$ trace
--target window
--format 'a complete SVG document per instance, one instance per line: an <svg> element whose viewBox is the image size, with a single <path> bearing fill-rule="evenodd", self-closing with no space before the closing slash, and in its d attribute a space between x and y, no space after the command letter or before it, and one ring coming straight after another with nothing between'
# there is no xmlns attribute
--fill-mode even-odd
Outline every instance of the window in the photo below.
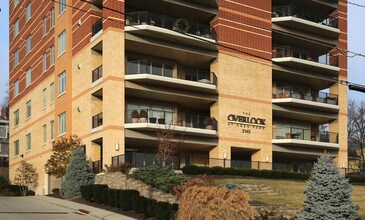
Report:
<svg viewBox="0 0 365 220"><path fill-rule="evenodd" d="M19 125L19 109L17 109L14 113L14 126L15 126Z"/></svg>
<svg viewBox="0 0 365 220"><path fill-rule="evenodd" d="M26 22L30 20L31 16L31 3L30 1L26 7Z"/></svg>
<svg viewBox="0 0 365 220"><path fill-rule="evenodd" d="M50 122L50 137L52 141L54 138L54 120L53 120L51 121Z"/></svg>
<svg viewBox="0 0 365 220"><path fill-rule="evenodd" d="M43 73L46 72L47 68L47 55L45 52L43 55L43 66L42 64Z"/></svg>
<svg viewBox="0 0 365 220"><path fill-rule="evenodd" d="M43 18L43 23L42 21L43 25L42 32L42 36L45 36L47 32L47 24L46 17Z"/></svg>
<svg viewBox="0 0 365 220"><path fill-rule="evenodd" d="M54 63L55 56L54 51L54 46L53 44L50 48L50 65L51 67Z"/></svg>
<svg viewBox="0 0 365 220"><path fill-rule="evenodd" d="M30 85L32 81L32 72L30 67L26 72L26 87Z"/></svg>
<svg viewBox="0 0 365 220"><path fill-rule="evenodd" d="M31 50L31 35L29 35L26 39L26 54L28 54Z"/></svg>
<svg viewBox="0 0 365 220"><path fill-rule="evenodd" d="M44 89L43 90L43 108L46 108L47 102L47 92L46 88Z"/></svg>
<svg viewBox="0 0 365 220"><path fill-rule="evenodd" d="M50 11L50 30L53 26L54 28L55 20L54 22L55 12L53 7Z"/></svg>
<svg viewBox="0 0 365 220"><path fill-rule="evenodd" d="M26 118L32 117L31 116L31 100L29 100L26 104Z"/></svg>
<svg viewBox="0 0 365 220"><path fill-rule="evenodd" d="M19 93L19 80L16 80L14 83L14 91L12 92L14 92L13 96L16 97Z"/></svg>
<svg viewBox="0 0 365 220"><path fill-rule="evenodd" d="M17 19L14 24L14 33L13 31L14 35L14 39L19 33L19 19Z"/></svg>
<svg viewBox="0 0 365 220"><path fill-rule="evenodd" d="M43 143L44 145L47 141L47 126L45 123L43 126Z"/></svg>
<svg viewBox="0 0 365 220"><path fill-rule="evenodd" d="M60 55L65 52L66 48L66 31L63 31L58 37L58 55Z"/></svg>
<svg viewBox="0 0 365 220"><path fill-rule="evenodd" d="M50 102L53 103L54 101L54 83L51 83L50 86Z"/></svg>
<svg viewBox="0 0 365 220"><path fill-rule="evenodd" d="M59 115L58 116L58 135L64 134L66 131L66 112L62 113Z"/></svg>
<svg viewBox="0 0 365 220"><path fill-rule="evenodd" d="M14 8L18 5L19 1L20 0L14 0L13 4L13 8Z"/></svg>
<svg viewBox="0 0 365 220"><path fill-rule="evenodd" d="M58 95L59 95L63 94L66 90L66 73L65 71L59 75L58 78Z"/></svg>
<svg viewBox="0 0 365 220"><path fill-rule="evenodd" d="M19 63L19 49L17 49L14 53L14 69Z"/></svg>
<svg viewBox="0 0 365 220"><path fill-rule="evenodd" d="M14 156L20 155L19 154L19 140L15 140L17 141L14 141Z"/></svg>
<svg viewBox="0 0 365 220"><path fill-rule="evenodd" d="M31 149L31 133L28 133L26 136L26 151L32 150Z"/></svg>
<svg viewBox="0 0 365 220"><path fill-rule="evenodd" d="M66 9L66 0L59 0L59 11L58 9L59 13L57 14L61 15Z"/></svg>

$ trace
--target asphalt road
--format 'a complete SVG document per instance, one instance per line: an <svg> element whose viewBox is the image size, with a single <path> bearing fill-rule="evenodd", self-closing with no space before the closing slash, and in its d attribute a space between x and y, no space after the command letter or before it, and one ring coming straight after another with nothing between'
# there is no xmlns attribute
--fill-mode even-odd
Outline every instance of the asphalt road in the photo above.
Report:
<svg viewBox="0 0 365 220"><path fill-rule="evenodd" d="M97 219L91 216L86 216L75 213L70 209L68 208L52 204L41 200L33 199L30 197L0 197L0 220L51 220L55 219L70 220L93 220Z"/></svg>

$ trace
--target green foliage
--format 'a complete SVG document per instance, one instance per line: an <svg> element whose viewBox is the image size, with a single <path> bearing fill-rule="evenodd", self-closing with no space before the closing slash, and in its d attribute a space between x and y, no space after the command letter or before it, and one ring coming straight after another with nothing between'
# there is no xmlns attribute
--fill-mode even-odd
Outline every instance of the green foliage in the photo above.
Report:
<svg viewBox="0 0 365 220"><path fill-rule="evenodd" d="M346 177L348 178L351 183L356 183L365 184L365 175L347 175Z"/></svg>
<svg viewBox="0 0 365 220"><path fill-rule="evenodd" d="M138 213L143 213L145 218L147 218L152 217L156 215L156 210L157 202L156 200L147 198L142 196L138 196L135 205L135 211Z"/></svg>
<svg viewBox="0 0 365 220"><path fill-rule="evenodd" d="M352 203L351 196L352 187L344 176L341 176L336 166L332 161L329 155L325 154L319 158L317 163L314 166L310 177L307 182L308 186L304 193L308 197L304 202L304 209L298 218L302 220L317 219L349 219L354 220L359 218L357 213L358 207Z"/></svg>
<svg viewBox="0 0 365 220"><path fill-rule="evenodd" d="M136 190L118 190L119 192L119 208L124 211L133 209L133 205L136 201L138 196L139 196L139 192ZM116 193L118 193L117 191Z"/></svg>
<svg viewBox="0 0 365 220"><path fill-rule="evenodd" d="M91 202L93 199L93 184L88 184L90 185L81 185L80 190L82 198L86 199L86 200Z"/></svg>
<svg viewBox="0 0 365 220"><path fill-rule="evenodd" d="M227 184L223 184L219 185L218 189L219 188L226 188L230 190L242 190L242 188L239 184L233 183L225 183Z"/></svg>
<svg viewBox="0 0 365 220"><path fill-rule="evenodd" d="M104 188L102 192L102 202L103 204L108 205L108 200L109 202L108 197L108 192L109 188Z"/></svg>
<svg viewBox="0 0 365 220"><path fill-rule="evenodd" d="M0 190L4 188L7 188L9 184L9 180L8 177L7 177L0 175Z"/></svg>
<svg viewBox="0 0 365 220"><path fill-rule="evenodd" d="M66 174L64 180L61 185L60 193L62 198L70 198L76 196L81 196L81 185L94 184L94 175L86 159L86 156L82 148L76 148L73 152L72 156L67 167Z"/></svg>
<svg viewBox="0 0 365 220"><path fill-rule="evenodd" d="M14 193L15 196L21 196L24 191L25 193L25 195L28 191L28 187L26 186L12 185L8 185L8 188L10 192Z"/></svg>
<svg viewBox="0 0 365 220"><path fill-rule="evenodd" d="M309 174L301 173L288 172L275 170L261 170L249 169L251 170L245 169L226 168L218 167L205 167L193 165L184 166L182 170L184 174L189 175L197 175L201 174L214 175L219 175L248 176L260 178L284 179L286 179L305 180L309 178Z"/></svg>
<svg viewBox="0 0 365 220"><path fill-rule="evenodd" d="M80 147L80 139L75 135L71 135L68 139L62 137L53 144L52 149L52 154L48 160L45 165L45 171L51 175L55 176L59 178L63 177L66 173L66 169L71 157L73 150Z"/></svg>
<svg viewBox="0 0 365 220"><path fill-rule="evenodd" d="M168 220L175 219L175 216L178 210L178 204L176 203L172 204L167 202L158 202L156 208L156 218L160 220Z"/></svg>
<svg viewBox="0 0 365 220"><path fill-rule="evenodd" d="M99 204L102 204L103 202L103 197L104 189L107 189L108 187L108 185L102 184L94 184L93 187L93 200Z"/></svg>
<svg viewBox="0 0 365 220"><path fill-rule="evenodd" d="M183 175L175 173L170 166L150 166L146 167L140 168L133 173L132 176L134 179L139 180L145 183L163 191L168 193L172 193L173 191L174 186L178 185L185 181L186 181L186 179Z"/></svg>

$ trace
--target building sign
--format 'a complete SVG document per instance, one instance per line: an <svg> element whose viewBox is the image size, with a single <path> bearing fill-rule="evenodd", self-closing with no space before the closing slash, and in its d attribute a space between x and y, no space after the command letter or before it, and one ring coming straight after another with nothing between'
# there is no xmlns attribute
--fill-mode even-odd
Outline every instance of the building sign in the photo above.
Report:
<svg viewBox="0 0 365 220"><path fill-rule="evenodd" d="M262 129L264 130L266 126L266 119L256 117L252 117L250 113L245 112L244 111L242 115L230 114L229 114L227 118L228 120L228 125L231 126L235 126L244 128L243 130L242 128L242 133L246 133L250 134L251 133L251 129L249 128L258 129Z"/></svg>

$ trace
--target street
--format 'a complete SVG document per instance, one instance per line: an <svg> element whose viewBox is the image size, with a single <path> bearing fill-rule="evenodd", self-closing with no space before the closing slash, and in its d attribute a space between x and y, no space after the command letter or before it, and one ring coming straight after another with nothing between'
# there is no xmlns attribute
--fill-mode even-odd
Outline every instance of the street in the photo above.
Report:
<svg viewBox="0 0 365 220"><path fill-rule="evenodd" d="M79 220L92 220L97 218L86 215L82 215L75 213L72 209L53 204L47 202L42 200L36 199L36 197L0 197L0 220L25 220L23 219L32 220L37 220L42 219L46 220L51 219L56 219Z"/></svg>

